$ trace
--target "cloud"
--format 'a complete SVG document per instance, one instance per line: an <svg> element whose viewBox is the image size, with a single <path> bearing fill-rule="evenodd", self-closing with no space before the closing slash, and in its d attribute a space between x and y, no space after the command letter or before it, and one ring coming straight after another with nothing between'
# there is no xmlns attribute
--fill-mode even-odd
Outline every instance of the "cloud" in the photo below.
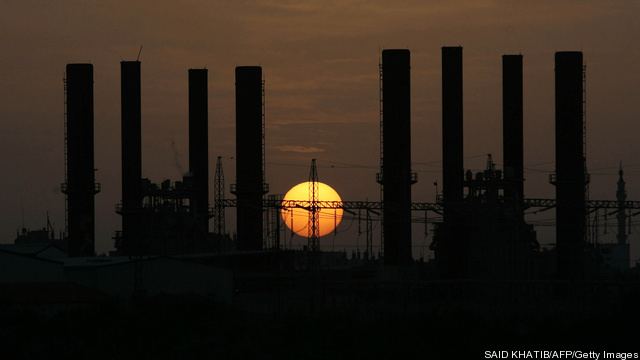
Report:
<svg viewBox="0 0 640 360"><path fill-rule="evenodd" d="M286 145L282 146L276 146L274 147L283 152L291 152L306 153L323 152L326 150L321 148L313 147L298 146L290 145Z"/></svg>

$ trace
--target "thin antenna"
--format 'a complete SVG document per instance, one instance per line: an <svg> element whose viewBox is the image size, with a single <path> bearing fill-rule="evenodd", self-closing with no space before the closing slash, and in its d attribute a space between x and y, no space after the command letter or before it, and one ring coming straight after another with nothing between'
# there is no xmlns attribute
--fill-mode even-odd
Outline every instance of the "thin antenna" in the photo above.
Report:
<svg viewBox="0 0 640 360"><path fill-rule="evenodd" d="M21 185L20 189L21 205L21 216L22 226L23 230L25 228L24 217L24 204L23 193L23 189Z"/></svg>
<svg viewBox="0 0 640 360"><path fill-rule="evenodd" d="M136 61L139 61L140 56L142 49L143 46L141 44L139 51L138 56Z"/></svg>
<svg viewBox="0 0 640 360"><path fill-rule="evenodd" d="M46 214L47 220L47 235L50 240L53 240L55 236L55 234L53 226L50 221L49 215L49 211L47 210Z"/></svg>

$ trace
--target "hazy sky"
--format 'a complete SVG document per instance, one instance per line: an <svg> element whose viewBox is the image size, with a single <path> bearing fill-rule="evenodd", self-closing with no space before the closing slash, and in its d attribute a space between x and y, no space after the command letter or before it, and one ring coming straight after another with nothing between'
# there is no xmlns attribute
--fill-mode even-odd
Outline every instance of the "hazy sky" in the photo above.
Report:
<svg viewBox="0 0 640 360"><path fill-rule="evenodd" d="M298 1L59 1L5 0L0 13L0 109L1 135L0 180L0 243L11 243L19 227L44 228L47 210L58 230L64 226L64 195L58 190L64 179L63 77L66 63L87 62L94 63L96 180L102 184L102 192L96 196L96 251L112 250L112 234L122 226L113 206L120 201L120 60L135 60L141 45L142 79L143 175L158 183L165 179L178 180L188 169L187 69L209 68L210 159L211 195L216 156L223 156L227 188L235 179L235 137L234 68L238 65L262 65L266 84L266 178L273 194L281 194L308 177L311 158L317 158L319 177L348 200L380 200L375 175L379 170L379 119L378 68L380 49L405 48L411 49L412 79L412 162L419 181L413 188L413 202L434 202L435 181L441 182L441 46L463 46L464 72L465 169L483 170L489 152L501 169L502 157L501 55L523 53L524 60L525 197L554 198L556 189L548 183L548 174L554 171L554 52L569 50L583 50L587 68L587 147L592 199L615 199L618 164L623 161L630 200L640 200L640 164L638 143L640 100L640 6L637 0L439 1L324 0ZM357 223L345 218L335 244L349 246L357 235ZM429 245L431 234L424 242L423 225L414 226L414 246ZM531 218L536 224L553 223L553 211ZM228 210L227 230L235 231L234 210ZM553 236L552 227L538 227L543 237ZM609 216L607 234L611 238L615 224ZM637 233L629 239L634 248L640 247ZM323 237L323 246L335 239Z"/></svg>

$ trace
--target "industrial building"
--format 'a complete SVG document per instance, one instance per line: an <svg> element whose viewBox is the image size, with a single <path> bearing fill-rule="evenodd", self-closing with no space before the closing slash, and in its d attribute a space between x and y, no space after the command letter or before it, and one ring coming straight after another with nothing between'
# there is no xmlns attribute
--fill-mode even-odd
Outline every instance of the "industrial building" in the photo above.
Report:
<svg viewBox="0 0 640 360"><path fill-rule="evenodd" d="M464 173L463 160L463 138L462 79L463 67L461 47L443 47L442 51L443 127L443 222L437 224L433 241L430 248L435 251L440 275L446 278L481 279L535 279L534 256L539 247L533 227L524 223L523 186L523 105L522 55L503 55L503 129L504 171L495 168L491 155L488 156L486 170L474 174L469 169Z"/></svg>
<svg viewBox="0 0 640 360"><path fill-rule="evenodd" d="M118 231L114 237L117 254L130 256L155 255L171 255L214 251L216 247L209 231L208 221L214 215L209 206L208 176L208 90L207 69L192 69L188 70L189 96L189 172L184 175L183 179L172 184L170 180L165 180L159 185L141 177L142 172L141 165L141 63L137 61L122 61L121 66L122 125L122 203L116 206L116 210L122 217L122 231Z"/></svg>

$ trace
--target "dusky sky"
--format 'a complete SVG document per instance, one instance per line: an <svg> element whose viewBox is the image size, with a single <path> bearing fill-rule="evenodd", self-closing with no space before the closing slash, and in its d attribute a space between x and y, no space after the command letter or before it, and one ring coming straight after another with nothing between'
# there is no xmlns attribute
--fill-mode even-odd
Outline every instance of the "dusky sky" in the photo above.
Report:
<svg viewBox="0 0 640 360"><path fill-rule="evenodd" d="M402 48L411 49L412 127L412 162L419 181L412 188L414 202L434 202L436 190L432 183L441 181L441 46L464 46L464 137L465 169L483 170L489 152L500 169L502 161L502 54L524 55L524 129L525 197L555 198L555 188L548 183L548 174L554 171L554 52L582 50L587 67L587 165L591 175L591 199L615 199L618 166L622 161L630 200L640 200L640 148L638 144L640 100L640 3L634 0L590 1L514 1L500 0L426 1L276 0L254 1L64 1L6 0L0 13L0 105L1 113L0 243L10 243L21 226L33 229L45 227L47 211L59 232L64 225L64 196L59 190L64 178L63 76L66 63L87 62L94 64L95 150L96 181L102 183L102 192L96 196L96 249L100 254L113 249L112 233L122 227L113 207L120 202L120 60L135 60L141 45L143 175L158 183L165 179L179 180L188 169L188 112L187 69L209 68L209 116L210 200L212 204L215 159L222 155L227 186L235 181L235 129L234 68L238 65L262 65L266 86L266 179L273 194L281 194L308 178L310 159L317 158L319 180L330 185L346 200L379 200L380 191L374 177L379 170L379 55L381 49ZM553 242L553 210L529 218L538 228L541 242ZM339 229L352 235L325 240L341 248L354 245L358 224L345 217ZM432 237L424 238L424 224L416 224L413 231L414 257L419 256ZM614 239L615 219L601 214L599 231L605 241ZM636 259L640 245L635 218L630 241ZM227 230L235 231L234 209L227 209Z"/></svg>

